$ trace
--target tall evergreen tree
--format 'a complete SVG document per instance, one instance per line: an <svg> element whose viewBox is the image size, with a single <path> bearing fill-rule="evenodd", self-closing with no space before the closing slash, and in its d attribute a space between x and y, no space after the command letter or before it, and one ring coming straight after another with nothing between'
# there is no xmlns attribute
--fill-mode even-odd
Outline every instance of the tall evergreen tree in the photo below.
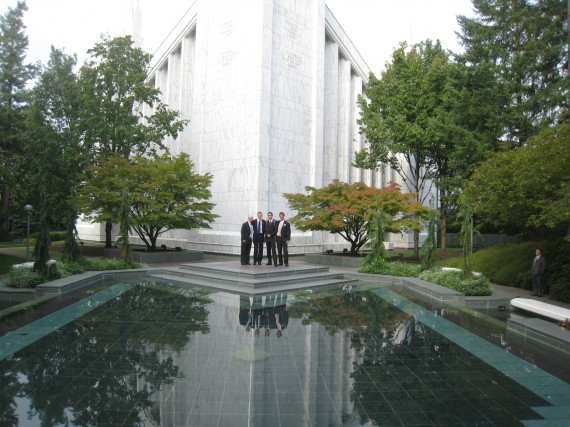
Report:
<svg viewBox="0 0 570 427"><path fill-rule="evenodd" d="M568 119L568 97L570 81L568 77L568 0L472 0L476 17L459 16L458 20L461 30L459 36L465 52L457 57L463 63L482 69L482 73L492 73L498 84L497 89L501 96L490 98L488 102L502 102L496 106L496 111L502 111L501 118L503 122L502 134L512 146L519 146L542 128Z"/></svg>
<svg viewBox="0 0 570 427"><path fill-rule="evenodd" d="M77 58L52 47L47 67L42 68L37 84L31 92L28 127L28 139L22 157L23 167L29 176L38 205L48 210L44 225L49 226L55 223L63 223L66 227L66 241L64 249L64 255L66 259L74 261L81 255L75 239L76 233L75 227L78 214L75 198L75 192L80 183L81 175L90 161L91 149L84 142L78 125L81 106L78 79L74 71Z"/></svg>
<svg viewBox="0 0 570 427"><path fill-rule="evenodd" d="M9 8L7 12L0 17L0 198L0 239L7 238L12 186L14 181L14 155L19 152L21 148L24 131L26 100L26 85L33 76L35 67L25 63L25 57L28 46L28 38L25 33L25 27L23 23L23 16L27 8L25 1L19 1L14 9Z"/></svg>

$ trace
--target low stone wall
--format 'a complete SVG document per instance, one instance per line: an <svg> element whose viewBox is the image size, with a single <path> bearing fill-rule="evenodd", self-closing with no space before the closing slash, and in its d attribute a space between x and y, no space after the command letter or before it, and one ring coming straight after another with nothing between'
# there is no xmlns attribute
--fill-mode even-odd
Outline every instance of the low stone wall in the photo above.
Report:
<svg viewBox="0 0 570 427"><path fill-rule="evenodd" d="M360 268L363 258L361 257L339 256L339 255L316 253L310 254L305 254L304 261L308 263L351 268Z"/></svg>
<svg viewBox="0 0 570 427"><path fill-rule="evenodd" d="M202 251L185 250L177 251L167 250L169 251L159 250L154 252L147 252L133 251L132 256L133 261L145 264L163 263L170 262L185 262L201 260L205 257ZM115 249L105 248L104 253L104 257L118 259L122 258L121 251L120 249Z"/></svg>

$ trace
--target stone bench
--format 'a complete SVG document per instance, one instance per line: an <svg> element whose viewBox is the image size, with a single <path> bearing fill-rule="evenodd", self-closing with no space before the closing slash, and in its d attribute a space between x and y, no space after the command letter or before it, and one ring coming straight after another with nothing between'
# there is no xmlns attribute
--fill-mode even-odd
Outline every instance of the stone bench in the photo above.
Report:
<svg viewBox="0 0 570 427"><path fill-rule="evenodd" d="M566 319L570 319L570 309L526 298L515 298L511 300L510 305L518 309L536 314L546 318L552 319L558 321L562 321Z"/></svg>

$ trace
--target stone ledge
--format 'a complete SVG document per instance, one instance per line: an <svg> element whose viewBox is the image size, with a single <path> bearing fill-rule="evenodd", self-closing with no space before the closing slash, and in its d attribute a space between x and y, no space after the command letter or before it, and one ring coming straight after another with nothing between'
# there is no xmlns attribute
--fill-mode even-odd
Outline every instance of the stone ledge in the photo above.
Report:
<svg viewBox="0 0 570 427"><path fill-rule="evenodd" d="M561 353L570 357L570 331L550 321L538 318L534 318L519 316L515 314L511 313L511 317L507 321L507 336L511 335L518 339L522 340L526 344L527 342L540 345L549 351L553 351L557 353Z"/></svg>
<svg viewBox="0 0 570 427"><path fill-rule="evenodd" d="M187 250L177 251L167 250L169 251L158 250L154 252L147 252L133 251L132 256L133 261L141 263L152 263L181 262L201 260L205 257L202 251ZM122 258L121 249L116 249L104 248L104 257L118 259Z"/></svg>
<svg viewBox="0 0 570 427"><path fill-rule="evenodd" d="M57 296L62 295L98 284L107 282L128 280L145 279L152 272L161 271L161 269L155 269L150 268L146 269L115 270L88 272L59 279L36 286L36 297L48 295Z"/></svg>
<svg viewBox="0 0 570 427"><path fill-rule="evenodd" d="M365 258L359 257L354 257L333 255L314 253L312 254L305 254L304 259L305 263L315 264L319 264L351 268L360 268L362 261Z"/></svg>

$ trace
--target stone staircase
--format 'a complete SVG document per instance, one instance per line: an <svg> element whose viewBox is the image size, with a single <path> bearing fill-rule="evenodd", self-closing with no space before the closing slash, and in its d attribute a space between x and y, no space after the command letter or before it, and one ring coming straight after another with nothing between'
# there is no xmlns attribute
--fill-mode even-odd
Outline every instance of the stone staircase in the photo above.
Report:
<svg viewBox="0 0 570 427"><path fill-rule="evenodd" d="M212 262L206 263L183 264L179 267L165 269L160 272L149 274L150 279L219 289L223 290L253 293L261 292L290 290L326 286L342 285L356 281L356 279L345 278L342 273L330 272L328 267L299 264L299 265L292 264L288 267L282 266L278 267L261 265L241 266L234 262Z"/></svg>

